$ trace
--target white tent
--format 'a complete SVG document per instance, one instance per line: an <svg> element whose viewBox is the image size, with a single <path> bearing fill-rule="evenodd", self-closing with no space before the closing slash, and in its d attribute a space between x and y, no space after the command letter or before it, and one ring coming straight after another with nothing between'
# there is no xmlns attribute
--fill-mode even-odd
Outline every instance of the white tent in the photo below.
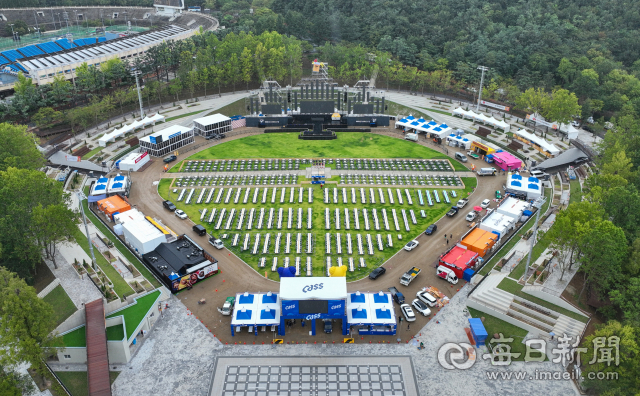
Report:
<svg viewBox="0 0 640 396"><path fill-rule="evenodd" d="M123 128L119 129L114 129L112 132L106 133L99 139L99 145L103 147L106 147L108 142L113 141L117 138L124 135L127 132L123 130L125 129Z"/></svg>
<svg viewBox="0 0 640 396"><path fill-rule="evenodd" d="M159 121L165 122L166 117L165 116L158 113L156 113L151 116L147 115L142 121L142 122L145 127L149 125L155 125L157 121L158 122L161 122Z"/></svg>
<svg viewBox="0 0 640 396"><path fill-rule="evenodd" d="M411 121L406 118L402 118L401 120L396 121L395 126L397 127L395 128L401 127L405 127L409 126L412 121Z"/></svg>
<svg viewBox="0 0 640 396"><path fill-rule="evenodd" d="M522 176L516 172L515 174L509 173L506 185L507 191L511 190L515 191L519 193L526 194L526 199L530 200L539 198L542 194L542 184L540 180L534 177L526 177Z"/></svg>
<svg viewBox="0 0 640 396"><path fill-rule="evenodd" d="M510 130L510 124L509 124L502 120L498 120L495 126L502 129L506 132L509 132Z"/></svg>
<svg viewBox="0 0 640 396"><path fill-rule="evenodd" d="M467 113L468 112L460 107L458 107L453 112L452 111L453 115L458 115L464 117L464 116L468 116Z"/></svg>
<svg viewBox="0 0 640 396"><path fill-rule="evenodd" d="M474 118L475 121L479 121L484 123L485 124L488 122L490 122L490 119L483 114L479 113L481 114L476 114Z"/></svg>
<svg viewBox="0 0 640 396"><path fill-rule="evenodd" d="M570 124L561 124L560 126L560 130L565 133L566 133L568 138L571 139L577 139L578 137L578 130L575 128Z"/></svg>
<svg viewBox="0 0 640 396"><path fill-rule="evenodd" d="M556 146L537 136L533 134L527 132L523 129L518 130L514 133L519 136L525 140L530 142L536 145L553 156L555 156L561 152Z"/></svg>

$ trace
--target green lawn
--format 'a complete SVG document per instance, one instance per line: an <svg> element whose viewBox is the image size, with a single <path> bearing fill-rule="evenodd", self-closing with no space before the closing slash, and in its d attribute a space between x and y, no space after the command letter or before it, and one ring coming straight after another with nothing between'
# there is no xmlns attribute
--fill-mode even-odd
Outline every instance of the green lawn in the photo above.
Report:
<svg viewBox="0 0 640 396"><path fill-rule="evenodd" d="M570 181L570 197L569 204L582 201L582 192L580 183L577 179L575 180Z"/></svg>
<svg viewBox="0 0 640 396"><path fill-rule="evenodd" d="M67 388L73 396L89 396L88 385L87 371L80 372L62 371L58 371L56 374ZM113 384L120 372L114 371L109 372L110 378L110 383Z"/></svg>
<svg viewBox="0 0 640 396"><path fill-rule="evenodd" d="M519 230L516 234L507 244L502 246L498 252L484 265L479 274L484 276L487 275L500 259L511 250L526 232L532 227L535 222L535 216L534 219L530 220L526 225ZM552 189L548 188L550 189L545 189L545 196L547 199L543 205L542 210L541 216L547 211L552 199L551 195Z"/></svg>
<svg viewBox="0 0 640 396"><path fill-rule="evenodd" d="M200 111L196 111L180 115L172 117L167 118L165 121L166 122L186 117L200 113L204 111L205 110L198 110Z"/></svg>
<svg viewBox="0 0 640 396"><path fill-rule="evenodd" d="M82 156L83 161L84 160L87 160L91 158L95 155L100 152L104 149L104 147L98 146L86 154Z"/></svg>
<svg viewBox="0 0 640 396"><path fill-rule="evenodd" d="M432 149L404 140L381 135L362 133L337 133L338 138L334 140L321 140L317 141L299 140L297 133L276 133L250 136L223 143L194 154L184 160L225 159L285 158L409 158L432 159L446 159L450 161L456 170L467 171L470 170L454 159ZM180 167L181 161L172 167L169 172L177 172Z"/></svg>
<svg viewBox="0 0 640 396"><path fill-rule="evenodd" d="M61 338L62 343L59 343L55 346L64 347L62 346L71 347L86 347L86 329L84 325L83 326L75 330L63 335Z"/></svg>
<svg viewBox="0 0 640 396"><path fill-rule="evenodd" d="M241 99L235 102L234 102L216 110L210 112L206 115L221 114L229 117L237 115L244 115L248 113L248 112L245 106L245 99Z"/></svg>
<svg viewBox="0 0 640 396"><path fill-rule="evenodd" d="M44 301L49 303L54 309L54 313L56 320L56 326L60 324L75 312L76 312L77 308L73 302L69 297L62 286L59 285L43 298Z"/></svg>
<svg viewBox="0 0 640 396"><path fill-rule="evenodd" d="M160 290L156 290L144 296L136 299L136 303L130 305L126 308L108 315L107 318L119 316L123 316L127 334L127 339L129 339L151 307L152 307L160 295Z"/></svg>
<svg viewBox="0 0 640 396"><path fill-rule="evenodd" d="M106 328L106 333L108 342L109 341L120 341L124 339L124 327L120 324L116 325L114 325Z"/></svg>
<svg viewBox="0 0 640 396"><path fill-rule="evenodd" d="M114 236L110 229L103 224L88 208L86 199L82 201L84 207L85 213L87 217L108 239L112 241L117 249L140 273L142 275L155 287L160 287L161 285L142 262L122 244L118 238ZM87 196L89 193L89 186L84 188L84 192ZM84 237L85 241L86 237Z"/></svg>
<svg viewBox="0 0 640 396"><path fill-rule="evenodd" d="M533 296L522 291L523 286L508 277L501 281L501 283L497 286L501 289L527 300L574 319L584 323L588 323L588 318L585 316L574 312Z"/></svg>
<svg viewBox="0 0 640 396"><path fill-rule="evenodd" d="M513 338L512 342L508 343L511 347L510 353L521 353L517 358L512 357L512 360L517 361L523 361L526 353L526 346L523 342L524 338L528 333L528 331L511 324L498 318L472 308L468 307L469 312L473 318L484 318L483 324L488 334L487 342L488 344L496 333L502 333L504 338ZM494 342L491 346L495 346ZM536 357L538 355L531 355Z"/></svg>
<svg viewBox="0 0 640 396"><path fill-rule="evenodd" d="M424 197L425 206L420 206L415 187L407 187L412 195L413 205L408 204L403 186L391 187L394 195L394 205L389 204L387 186L381 187L385 195L385 205L380 203L377 187L373 188L376 195L376 204L371 204L369 187L365 188L368 204L351 204L351 187L347 188L349 204L344 204L342 198L342 188L339 188L339 203L324 205L323 192L318 184L313 186L314 198L312 205L308 203L308 190L305 190L304 203L298 204L296 189L295 204L289 204L289 188L286 192L285 204L280 204L281 188L278 189L276 203L271 204L272 187L268 191L266 204L261 203L263 188L260 187L258 203L252 204L252 198L256 187L252 187L247 204L242 203L246 187L244 187L238 204L232 204L237 186L228 204L223 204L228 186L219 204L195 204L195 198L190 205L185 205L184 200L178 203L176 194L170 191L169 186L172 179L162 179L157 188L161 196L174 202L178 208L184 210L194 222L201 224L207 228L210 234L218 237L225 233L230 237L225 242L226 246L245 262L262 274L266 271L269 279L279 280L278 274L271 271L275 247L275 239L278 232L282 233L281 250L277 256L279 266L283 265L285 257L289 257L291 266L295 266L295 257L301 257L302 270L306 261L307 253L295 254L296 238L297 233L302 233L302 248L306 251L307 233L312 232L314 248L311 256L314 276L324 276L326 272L326 264L325 233L331 233L332 251L330 255L333 267L337 265L336 244L336 233L340 233L342 237L341 243L343 264L348 265L346 232L352 235L353 257L357 268L360 257L357 250L356 234L360 234L363 239L364 257L367 267L347 273L347 280L351 281L364 277L374 268L379 266L397 252L410 240L422 233L426 227L444 215L452 204L446 204L440 191L441 203L430 207ZM267 230L266 225L269 209L274 208L276 217L279 207L284 208L284 216L286 221L289 206L293 210L296 217L298 208L302 208L304 214L303 229L297 230L295 220L292 229L287 229L287 224L284 220L281 231L276 229L276 219L272 229ZM231 230L214 230L214 224L207 223L209 216L205 215L205 221L201 223L199 210L207 208L209 212L215 207L219 211L226 207L227 213L235 207L237 213ZM266 209L263 229L256 231L257 217L255 217L252 230L245 230L248 219L248 212L243 226L244 230L235 230L241 208L249 210L255 207L258 214L261 207ZM466 188L455 190L458 198L450 196L451 202L465 196L477 186L476 178L461 178ZM291 254L285 255L284 249L286 233L292 233ZM261 254L266 233L270 233L271 243L268 255ZM363 207L368 209L371 231L364 231ZM261 234L259 254L250 254L257 233ZM367 251L366 234L371 234L374 247L374 255L369 255ZM328 206L330 210L332 222L330 231L325 229L325 210ZM381 230L375 231L372 212L373 207L377 209ZM336 230L333 220L336 208L340 210L341 230ZM411 232L406 232L400 209L406 209ZM386 209L390 227L390 231L384 230L381 208ZM245 234L250 234L250 250L240 251ZM391 211L392 207L396 210L401 231L396 232ZM345 208L349 209L351 230L345 230L344 213ZM312 208L312 230L307 230L306 219L308 208ZM360 230L355 230L353 208L359 210ZM378 250L376 242L376 234L382 234L384 250ZM240 241L237 247L231 247L231 239L237 233L241 234ZM396 188L400 188L403 195L403 206L398 203ZM260 257L267 257L267 265L263 268L259 268ZM387 234L392 236L393 247L386 247ZM417 224L412 224L409 209L414 210ZM425 210L426 218L421 217L420 210ZM327 187L332 197L334 187ZM357 202L361 201L357 187ZM402 234L402 240L398 240L397 234ZM215 201L216 191L211 201ZM423 196L426 188L422 187ZM306 189L312 186L307 184Z"/></svg>

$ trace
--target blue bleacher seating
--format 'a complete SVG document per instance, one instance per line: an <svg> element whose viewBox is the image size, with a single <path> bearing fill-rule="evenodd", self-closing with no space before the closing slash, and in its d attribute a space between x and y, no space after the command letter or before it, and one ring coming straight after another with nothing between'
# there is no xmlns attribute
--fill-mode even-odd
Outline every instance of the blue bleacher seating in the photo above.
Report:
<svg viewBox="0 0 640 396"><path fill-rule="evenodd" d="M86 45L95 44L97 40L96 38L85 38L84 41Z"/></svg>
<svg viewBox="0 0 640 396"><path fill-rule="evenodd" d="M98 40L98 42L104 42L106 41L106 37L99 37Z"/></svg>
<svg viewBox="0 0 640 396"><path fill-rule="evenodd" d="M18 59L24 58L23 57L23 55L22 55L18 52L15 50L8 50L6 51L0 52L1 56L2 55L10 61L12 62Z"/></svg>
<svg viewBox="0 0 640 396"><path fill-rule="evenodd" d="M26 69L19 64L18 65L17 63L13 65L16 66L19 70L23 71L23 72L28 74Z"/></svg>
<svg viewBox="0 0 640 396"><path fill-rule="evenodd" d="M23 47L18 49L18 51L27 57L35 56L44 54L45 53L34 45L30 45L30 46Z"/></svg>
<svg viewBox="0 0 640 396"><path fill-rule="evenodd" d="M77 45L70 43L69 42L67 39L59 39L54 42L64 49L69 49L77 47Z"/></svg>
<svg viewBox="0 0 640 396"><path fill-rule="evenodd" d="M36 45L42 50L47 53L55 53L63 50L60 46L53 42L47 42L45 43L40 44Z"/></svg>
<svg viewBox="0 0 640 396"><path fill-rule="evenodd" d="M83 39L75 39L77 40L73 40L73 43L78 46L84 46L85 44Z"/></svg>
<svg viewBox="0 0 640 396"><path fill-rule="evenodd" d="M10 63L10 61L6 58L2 56L0 56L0 66L2 66Z"/></svg>

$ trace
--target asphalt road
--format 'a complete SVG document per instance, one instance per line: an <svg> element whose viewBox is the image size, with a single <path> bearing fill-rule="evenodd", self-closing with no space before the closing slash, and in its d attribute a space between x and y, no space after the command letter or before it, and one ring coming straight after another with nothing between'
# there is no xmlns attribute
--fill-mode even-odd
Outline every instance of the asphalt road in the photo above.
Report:
<svg viewBox="0 0 640 396"><path fill-rule="evenodd" d="M162 199L157 192L157 187L153 183L159 181L165 174L163 169L164 165L161 159L154 159L153 163L144 171L130 173L133 182L130 194L130 201L137 209L150 216L159 220L178 234L186 234L198 242L217 259L221 274L194 286L192 290L177 295L189 309L215 334L224 341L231 338L229 329L230 317L224 317L218 313L216 307L221 306L225 298L238 292L254 292L279 291L279 283L266 279L226 249L217 250L207 243L207 237L198 237L192 230L193 223L189 220L181 220L162 207ZM462 279L453 287L445 281L436 277L434 265L440 255L466 232L469 224L464 218L474 205L479 205L485 198L493 198L496 190L501 189L506 180L506 176L499 175L494 177L480 177L478 185L474 193L469 196L469 202L463 210L452 218L444 217L437 221L438 229L433 236L422 235L417 239L420 243L417 248L409 252L402 250L385 263L386 273L376 280L364 279L346 284L349 291L386 291L388 287L395 286L404 294L408 304L415 298L416 293L426 286L434 286L451 298L465 283ZM421 268L423 272L408 286L401 286L398 279L405 271L414 266ZM308 336L308 326L304 330L298 325L292 331L292 337L287 336L287 340L303 341L315 339ZM245 333L235 337L233 341L269 341L273 335L268 331L256 338ZM436 309L433 314L426 318L420 315L412 328L421 329L428 320L433 319ZM333 334L322 339L342 339L337 328ZM439 147L422 140L418 143L439 151ZM401 134L388 131L380 134L401 138ZM398 335L411 337L412 332L402 329ZM483 162L470 159L469 166L474 163L478 169ZM195 302L204 297L208 303L200 306ZM247 134L226 138L223 142L247 136ZM205 142L203 138L197 136L195 145ZM454 235L447 245L444 235ZM193 152L181 154L179 160L195 153ZM213 142L202 149L221 143ZM322 334L319 323L318 334ZM453 154L454 150L450 148L449 153ZM401 314L397 308L396 315Z"/></svg>

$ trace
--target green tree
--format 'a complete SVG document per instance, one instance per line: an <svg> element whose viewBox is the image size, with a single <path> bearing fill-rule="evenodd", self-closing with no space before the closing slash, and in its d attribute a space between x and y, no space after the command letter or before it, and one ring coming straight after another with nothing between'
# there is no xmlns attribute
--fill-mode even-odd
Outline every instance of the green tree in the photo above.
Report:
<svg viewBox="0 0 640 396"><path fill-rule="evenodd" d="M619 289L611 291L609 295L612 302L619 308L626 323L640 329L640 278L638 277L628 278L628 282Z"/></svg>
<svg viewBox="0 0 640 396"><path fill-rule="evenodd" d="M28 132L26 126L15 126L8 123L0 123L0 138L3 143L0 146L0 171L5 171L10 167L25 169L40 169L44 164L44 159L42 154L37 148L35 142L35 137L32 133Z"/></svg>
<svg viewBox="0 0 640 396"><path fill-rule="evenodd" d="M193 97L195 90L198 86L199 82L198 75L197 71L193 70L188 73L187 73L186 77L185 84L190 93L190 96L193 101Z"/></svg>
<svg viewBox="0 0 640 396"><path fill-rule="evenodd" d="M580 72L577 76L572 86L575 92L581 97L593 97L596 93L599 86L599 75L595 70L591 69L585 69Z"/></svg>
<svg viewBox="0 0 640 396"><path fill-rule="evenodd" d="M183 89L183 84L180 78L176 77L171 83L169 87L169 91L171 95L176 95L176 101L179 101L179 94Z"/></svg>
<svg viewBox="0 0 640 396"><path fill-rule="evenodd" d="M544 109L548 108L548 104L550 100L549 95L541 88L533 89L535 88L529 88L520 95L516 100L516 105L520 108L531 113L536 113L541 114Z"/></svg>
<svg viewBox="0 0 640 396"><path fill-rule="evenodd" d="M561 124L569 124L572 120L574 115L581 115L581 108L578 102L578 100L574 93L572 93L565 89L557 89L552 92L551 99L545 102L547 104L543 106L543 113L544 117L553 122L557 122Z"/></svg>
<svg viewBox="0 0 640 396"><path fill-rule="evenodd" d="M44 129L49 127L61 121L63 117L63 115L60 111L56 111L50 107L44 107L39 109L37 113L32 116L32 120L39 128Z"/></svg>
<svg viewBox="0 0 640 396"><path fill-rule="evenodd" d="M241 53L240 60L241 71L242 77L242 81L246 83L247 90L249 89L248 86L249 82L251 82L253 71L254 66L252 53L246 46Z"/></svg>
<svg viewBox="0 0 640 396"><path fill-rule="evenodd" d="M206 67L199 70L199 78L201 83L202 83L204 90L204 95L206 99L207 86L210 82L211 77L210 70L208 67Z"/></svg>
<svg viewBox="0 0 640 396"><path fill-rule="evenodd" d="M587 350L586 354L582 355L584 384L590 391L596 394L616 396L635 396L640 388L640 352L640 328L622 324L616 321L610 321L600 327L592 334L585 338L583 345ZM619 363L614 362L598 361L601 357L601 352L594 349L594 341L603 337L607 345L611 337L619 337ZM618 377L614 380L602 380L597 378L596 373L617 373Z"/></svg>
<svg viewBox="0 0 640 396"><path fill-rule="evenodd" d="M36 206L33 211L33 220L36 240L45 253L47 258L52 261L57 270L56 254L59 244L65 242L71 242L75 241L74 235L77 230L77 218L76 213L72 211L64 204L55 204L44 207L41 205Z"/></svg>
<svg viewBox="0 0 640 396"><path fill-rule="evenodd" d="M0 361L3 366L14 366L23 362L31 363L31 368L44 375L46 369L44 365L43 358L50 355L55 349L54 345L56 338L52 333L56 326L53 307L38 297L34 288L28 285L14 273L4 268L0 268L0 351Z"/></svg>
<svg viewBox="0 0 640 396"><path fill-rule="evenodd" d="M236 82L240 81L240 64L237 56L234 52L231 56L229 60L225 66L225 73L224 73L226 80L233 84L233 90L235 94L235 86Z"/></svg>

